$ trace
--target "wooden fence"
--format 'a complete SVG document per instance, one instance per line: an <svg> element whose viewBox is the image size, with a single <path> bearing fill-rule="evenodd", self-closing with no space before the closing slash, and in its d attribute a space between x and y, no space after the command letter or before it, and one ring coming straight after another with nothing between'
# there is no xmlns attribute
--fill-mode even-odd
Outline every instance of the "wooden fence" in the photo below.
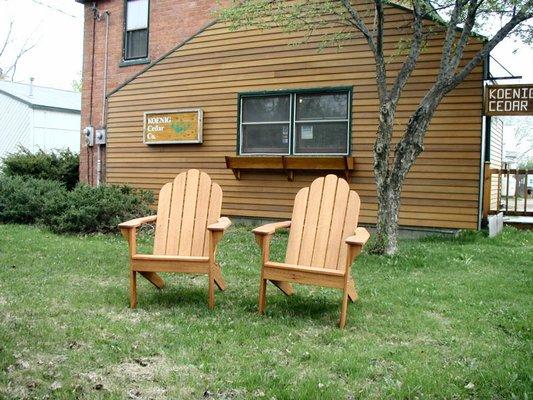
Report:
<svg viewBox="0 0 533 400"><path fill-rule="evenodd" d="M483 218L485 219L491 214L502 212L506 215L521 216L533 216L533 169L513 169L505 166L501 169L490 169L490 163L485 164L484 184L483 207Z"/></svg>

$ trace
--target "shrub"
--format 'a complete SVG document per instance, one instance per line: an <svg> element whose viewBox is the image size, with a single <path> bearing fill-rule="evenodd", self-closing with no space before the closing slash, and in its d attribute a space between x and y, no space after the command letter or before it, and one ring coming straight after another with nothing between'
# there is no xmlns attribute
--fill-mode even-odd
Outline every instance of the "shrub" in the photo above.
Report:
<svg viewBox="0 0 533 400"><path fill-rule="evenodd" d="M150 205L153 201L152 192L143 190L134 189L128 186L121 186L103 185L99 187L91 187L80 183L74 190L67 193L64 197L59 196L49 198L46 202L43 222L53 231L59 233L72 233L117 232L117 224L133 218L150 215Z"/></svg>
<svg viewBox="0 0 533 400"><path fill-rule="evenodd" d="M48 152L41 150L35 153L21 146L18 151L3 158L2 172L8 176L19 176L58 181L63 183L69 191L73 189L79 181L79 156L73 153L69 150L64 150Z"/></svg>
<svg viewBox="0 0 533 400"><path fill-rule="evenodd" d="M66 197L67 191L62 182L31 178L24 178L20 176L0 176L0 221L6 223L34 223L44 218L46 211L45 202L49 199L61 199Z"/></svg>

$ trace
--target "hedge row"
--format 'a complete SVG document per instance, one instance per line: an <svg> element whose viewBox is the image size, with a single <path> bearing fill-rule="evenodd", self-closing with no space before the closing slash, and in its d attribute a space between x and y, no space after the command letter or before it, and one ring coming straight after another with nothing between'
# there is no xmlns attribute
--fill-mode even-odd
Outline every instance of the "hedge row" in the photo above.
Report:
<svg viewBox="0 0 533 400"><path fill-rule="evenodd" d="M66 185L59 181L23 176L0 175L0 222L31 224L36 223L45 225L55 232L62 233L74 233L117 232L117 224L124 221L149 214L153 196L149 191L139 190L126 186L103 185L99 187L91 187L83 184L79 184L69 191Z"/></svg>
<svg viewBox="0 0 533 400"><path fill-rule="evenodd" d="M79 178L79 155L72 153L69 149L64 150L47 152L40 150L34 153L23 147L19 147L18 152L5 156L2 160L2 165L1 170L4 175L11 176L17 176L50 180L61 182L65 185L68 190L72 190L77 185Z"/></svg>

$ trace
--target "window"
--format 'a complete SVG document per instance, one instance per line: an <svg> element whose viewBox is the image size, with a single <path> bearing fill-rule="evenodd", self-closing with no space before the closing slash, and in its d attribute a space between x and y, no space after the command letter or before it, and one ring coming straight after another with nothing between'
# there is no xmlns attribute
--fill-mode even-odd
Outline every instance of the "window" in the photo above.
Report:
<svg viewBox="0 0 533 400"><path fill-rule="evenodd" d="M284 155L335 154L344 155L349 153L350 130L351 90L312 91L274 94L248 94L240 96L240 154L280 154Z"/></svg>
<svg viewBox="0 0 533 400"><path fill-rule="evenodd" d="M124 54L124 60L130 60L146 58L148 57L148 30L149 8L149 0L126 0L125 21Z"/></svg>

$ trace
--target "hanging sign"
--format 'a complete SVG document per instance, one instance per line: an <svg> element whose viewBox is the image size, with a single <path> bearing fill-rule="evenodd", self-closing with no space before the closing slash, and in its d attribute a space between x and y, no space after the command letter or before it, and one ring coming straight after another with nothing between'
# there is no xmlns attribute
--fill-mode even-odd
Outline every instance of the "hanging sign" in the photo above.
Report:
<svg viewBox="0 0 533 400"><path fill-rule="evenodd" d="M484 101L485 115L490 116L504 116L533 115L533 85L519 84L513 84L511 85L489 85L485 86L485 97Z"/></svg>
<svg viewBox="0 0 533 400"><path fill-rule="evenodd" d="M148 145L155 144L175 144L202 143L202 133L203 113L201 109L181 109L177 110L172 110L152 111L144 113L143 142Z"/></svg>

